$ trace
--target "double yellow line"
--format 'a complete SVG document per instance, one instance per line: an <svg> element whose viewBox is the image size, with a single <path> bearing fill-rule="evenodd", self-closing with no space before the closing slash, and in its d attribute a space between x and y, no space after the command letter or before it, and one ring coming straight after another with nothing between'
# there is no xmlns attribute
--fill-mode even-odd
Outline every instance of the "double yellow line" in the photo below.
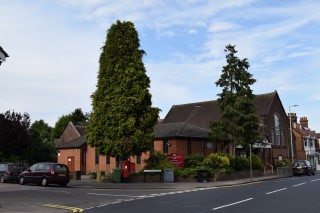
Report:
<svg viewBox="0 0 320 213"><path fill-rule="evenodd" d="M82 212L85 210L81 208L79 208L66 206L58 205L50 204L46 204L42 206L45 206L43 207L57 208L62 209L69 210L75 213L78 212Z"/></svg>

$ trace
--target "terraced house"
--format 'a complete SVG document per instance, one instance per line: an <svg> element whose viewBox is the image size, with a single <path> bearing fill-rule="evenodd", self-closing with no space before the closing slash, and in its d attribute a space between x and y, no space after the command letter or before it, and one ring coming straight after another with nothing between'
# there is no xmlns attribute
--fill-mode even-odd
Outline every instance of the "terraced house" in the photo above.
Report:
<svg viewBox="0 0 320 213"><path fill-rule="evenodd" d="M295 154L296 152L296 159L301 160L306 160L310 161L310 163L316 167L317 167L319 160L319 152L316 152L316 144L318 141L318 137L315 131L309 128L308 122L308 118L306 117L300 117L300 123L297 122L297 117L296 113L291 113L291 116L293 133L296 139Z"/></svg>

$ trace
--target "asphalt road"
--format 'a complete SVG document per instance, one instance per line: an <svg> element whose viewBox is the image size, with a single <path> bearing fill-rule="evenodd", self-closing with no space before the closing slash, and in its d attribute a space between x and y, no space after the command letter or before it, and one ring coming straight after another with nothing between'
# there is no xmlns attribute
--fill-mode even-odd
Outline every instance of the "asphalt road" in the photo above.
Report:
<svg viewBox="0 0 320 213"><path fill-rule="evenodd" d="M232 212L257 212L261 213L268 212L288 212L292 213L299 212L316 212L320 207L317 194L320 188L320 174L315 176L289 177L259 182L249 183L230 186L210 186L209 183L201 187L194 185L190 187L182 187L178 188L174 187L140 187L148 185L142 184L134 186L133 184L127 185L120 185L120 188L112 187L91 187L84 185L71 185L71 187L58 187L54 186L44 187L34 185L4 184L0 184L0 212L113 212L129 213L140 212L164 213L177 212L185 213L204 212L217 212L221 213Z"/></svg>
<svg viewBox="0 0 320 213"><path fill-rule="evenodd" d="M317 194L320 189L320 177L318 176L308 176L271 180L258 183L227 187L211 188L176 191L149 195L141 198L127 198L111 203L106 203L98 207L86 210L85 212L112 212L131 213L136 212L169 213L173 212L194 213L216 212L223 213L245 212L246 213L264 213L277 212L286 213L317 212L320 207Z"/></svg>

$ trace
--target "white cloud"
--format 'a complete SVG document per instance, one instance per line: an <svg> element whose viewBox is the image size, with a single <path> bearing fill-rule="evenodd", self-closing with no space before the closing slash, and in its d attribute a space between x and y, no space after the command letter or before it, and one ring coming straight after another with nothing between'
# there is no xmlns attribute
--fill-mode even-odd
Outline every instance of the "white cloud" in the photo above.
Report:
<svg viewBox="0 0 320 213"><path fill-rule="evenodd" d="M95 89L100 49L105 41L106 31L117 20L133 22L138 30L141 42L145 45L142 49L148 49L145 65L151 80L151 89L154 105L163 109L162 118L173 104L187 103L214 99L219 90L213 83L219 78L222 67L226 62L224 49L227 44L235 44L240 58L248 58L251 65L250 70L258 80L254 87L254 91L261 93L278 90L285 106L299 99L301 112L307 111L310 122L320 114L313 107L317 105L319 89L317 85L320 78L317 69L320 65L319 59L320 42L319 36L320 5L319 1L257 1L245 0L213 1L195 0L180 1L158 0L154 1L144 0L96 0L24 1L19 0L2 2L0 9L0 18L7 21L0 23L0 44L11 56L0 66L0 91L1 101L0 111L11 109L22 112L29 112L33 120L45 118L52 126L59 116L69 113L79 107L86 111L92 110L90 96Z"/></svg>
<svg viewBox="0 0 320 213"><path fill-rule="evenodd" d="M210 25L208 31L209 32L214 33L223 31L234 30L239 27L235 24L230 22L218 21L213 21Z"/></svg>
<svg viewBox="0 0 320 213"><path fill-rule="evenodd" d="M188 34L195 35L198 33L196 29L189 29L187 32Z"/></svg>

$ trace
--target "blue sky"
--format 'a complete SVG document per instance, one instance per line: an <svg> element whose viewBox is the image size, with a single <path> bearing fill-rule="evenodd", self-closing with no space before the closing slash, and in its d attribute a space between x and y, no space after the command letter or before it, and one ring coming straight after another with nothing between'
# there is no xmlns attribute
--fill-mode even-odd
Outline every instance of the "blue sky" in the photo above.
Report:
<svg viewBox="0 0 320 213"><path fill-rule="evenodd" d="M291 111L296 112L299 117L308 117L310 128L320 132L320 114L319 110L320 92L320 75L318 71L320 64L320 0L227 0L223 1L217 0L89 0L13 0L0 2L0 44L10 56L0 67L0 113L9 110L29 113L33 122L42 119L52 127L60 116L73 112L77 108L81 108L85 113L92 110L90 96L96 89L99 56L106 37L106 32L116 20L133 22L139 34L141 48L148 54L143 58L150 80L153 105L162 109L160 117L164 117L172 105L217 99L217 94L222 90L214 85L220 76L222 68L226 63L224 49L227 44L236 45L239 58L248 58L250 65L249 71L257 81L252 87L255 94L269 93L277 90L287 113L290 106L297 104Z"/></svg>

